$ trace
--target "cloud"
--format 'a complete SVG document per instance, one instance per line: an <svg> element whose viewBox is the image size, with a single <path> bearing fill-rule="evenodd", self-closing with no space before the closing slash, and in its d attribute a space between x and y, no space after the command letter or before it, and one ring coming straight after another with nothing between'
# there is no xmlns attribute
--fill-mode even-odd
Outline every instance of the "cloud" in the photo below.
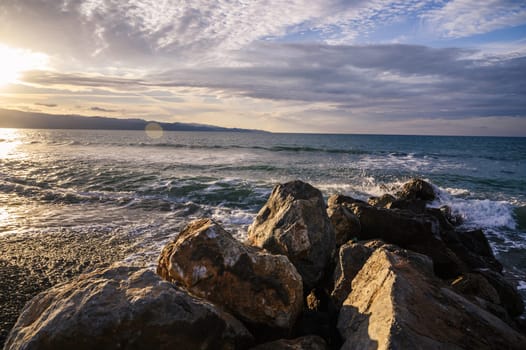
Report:
<svg viewBox="0 0 526 350"><path fill-rule="evenodd" d="M109 109L95 106L90 108L91 111L102 112L106 112L110 113L117 112L117 110L113 109Z"/></svg>
<svg viewBox="0 0 526 350"><path fill-rule="evenodd" d="M256 99L295 103L299 101L308 104L323 103L325 111L338 110L345 114L361 115L365 118L405 119L417 116L428 118L455 118L489 116L526 116L526 87L518 78L526 69L526 57L481 58L472 50L394 44L390 45L340 46L321 44L289 44L259 43L236 55L238 66L191 68L172 70L133 79L40 72L32 72L25 77L27 82L47 86L71 86L75 89L93 88L148 95L148 91L188 88L203 89L201 95L214 90L223 98L248 97ZM178 98L173 103L182 102Z"/></svg>
<svg viewBox="0 0 526 350"><path fill-rule="evenodd" d="M526 23L526 4L524 1L510 0L454 0L446 3L443 7L433 9L421 15L424 21L431 27L443 36L455 38L490 32L497 29L520 25Z"/></svg>
<svg viewBox="0 0 526 350"><path fill-rule="evenodd" d="M37 102L33 104L36 104L34 105L41 106L51 108L57 107L59 105L52 103L43 103Z"/></svg>

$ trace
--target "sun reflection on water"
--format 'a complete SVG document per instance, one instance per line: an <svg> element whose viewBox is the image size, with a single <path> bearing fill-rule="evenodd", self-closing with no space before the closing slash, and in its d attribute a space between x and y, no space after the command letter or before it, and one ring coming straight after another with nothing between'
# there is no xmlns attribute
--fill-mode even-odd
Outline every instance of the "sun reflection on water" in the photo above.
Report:
<svg viewBox="0 0 526 350"><path fill-rule="evenodd" d="M7 158L13 155L13 152L21 143L19 135L19 131L16 129L0 129L0 158Z"/></svg>

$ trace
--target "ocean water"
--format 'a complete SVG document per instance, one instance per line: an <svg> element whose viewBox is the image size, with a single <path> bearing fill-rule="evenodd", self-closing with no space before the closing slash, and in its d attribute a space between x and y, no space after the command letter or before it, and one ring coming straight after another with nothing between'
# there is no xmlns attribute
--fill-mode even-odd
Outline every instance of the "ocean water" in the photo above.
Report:
<svg viewBox="0 0 526 350"><path fill-rule="evenodd" d="M135 239L134 253L126 259L153 265L163 245L175 235L190 220L205 216L218 220L239 239L246 237L246 230L276 184L295 179L302 179L319 188L326 197L337 192L363 199L395 190L397 186L414 177L425 178L437 187L441 198L431 205L439 206L446 204L465 219L465 228L481 227L488 236L495 253L512 275L526 297L526 138L285 134L201 132L166 132L159 138L152 138L140 131L111 131L0 129L0 239L5 235L30 235L36 233L59 235L66 229L85 236L102 229L116 235L127 235Z"/></svg>

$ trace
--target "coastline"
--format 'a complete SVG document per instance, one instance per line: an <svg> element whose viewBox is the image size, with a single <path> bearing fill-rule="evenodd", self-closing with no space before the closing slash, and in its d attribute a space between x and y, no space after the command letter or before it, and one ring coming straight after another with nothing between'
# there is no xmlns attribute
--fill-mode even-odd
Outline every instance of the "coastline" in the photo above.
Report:
<svg viewBox="0 0 526 350"><path fill-rule="evenodd" d="M43 233L20 235L3 235L0 240L0 305L0 348L2 348L9 332L15 323L25 304L39 293L57 284L68 281L81 274L100 267L105 267L123 259L132 251L133 241L131 237L117 236L112 236L110 232L96 232L89 235L80 235L75 232L69 231L56 235Z"/></svg>

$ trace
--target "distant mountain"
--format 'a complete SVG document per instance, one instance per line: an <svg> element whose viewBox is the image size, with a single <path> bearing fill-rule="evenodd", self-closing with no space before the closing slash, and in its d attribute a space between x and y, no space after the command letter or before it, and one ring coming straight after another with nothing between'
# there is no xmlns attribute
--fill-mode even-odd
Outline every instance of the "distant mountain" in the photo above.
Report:
<svg viewBox="0 0 526 350"><path fill-rule="evenodd" d="M42 113L26 112L14 110L0 109L0 128L21 128L44 129L92 129L115 130L144 130L147 124L153 122L140 119L123 119L104 117L91 117L75 115L55 115ZM168 123L156 122L166 131L218 131L241 132L265 132L260 130L254 130L235 128L227 128L209 125L189 123Z"/></svg>

